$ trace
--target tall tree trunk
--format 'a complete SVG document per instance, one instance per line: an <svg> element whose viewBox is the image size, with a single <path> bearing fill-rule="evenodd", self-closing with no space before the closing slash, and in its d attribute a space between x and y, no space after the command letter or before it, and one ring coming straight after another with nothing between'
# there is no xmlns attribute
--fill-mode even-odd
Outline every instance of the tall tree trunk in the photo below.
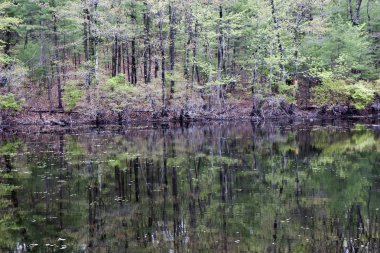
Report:
<svg viewBox="0 0 380 253"><path fill-rule="evenodd" d="M131 73L130 70L129 49L128 40L125 45L126 61L127 75L129 84L130 83L132 83Z"/></svg>
<svg viewBox="0 0 380 253"><path fill-rule="evenodd" d="M131 43L131 64L132 70L131 68L132 74L131 83L136 85L137 83L137 75L136 56L136 39L135 35L133 35ZM135 12L136 11L135 4L134 0L132 2L132 10L131 17L132 23L135 27L136 25L136 17L137 19Z"/></svg>
<svg viewBox="0 0 380 253"><path fill-rule="evenodd" d="M173 96L175 83L174 78L175 55L175 29L176 15L176 11L171 2L169 5L169 47L170 67L171 80L170 91L170 100Z"/></svg>
<svg viewBox="0 0 380 253"><path fill-rule="evenodd" d="M28 37L29 33L28 29L25 33L24 43L24 47L23 47L25 50L28 44Z"/></svg>
<svg viewBox="0 0 380 253"><path fill-rule="evenodd" d="M144 66L144 82L148 84L151 80L150 65L151 56L150 33L150 19L149 8L146 2L144 2L145 9L144 16L144 53L143 58L144 58L143 62Z"/></svg>
<svg viewBox="0 0 380 253"><path fill-rule="evenodd" d="M295 16L294 36L294 61L295 71L293 72L297 73L298 71L298 58L299 54L300 38L300 25L302 21L305 16L304 6L302 5L297 5L297 10Z"/></svg>
<svg viewBox="0 0 380 253"><path fill-rule="evenodd" d="M159 62L156 58L155 60L155 63L154 76L156 79L158 76L159 66Z"/></svg>
<svg viewBox="0 0 380 253"><path fill-rule="evenodd" d="M198 85L200 83L198 66L197 63L197 49L198 51L197 43L198 31L198 27L199 25L197 20L195 23L194 29L193 44L192 70L192 76L191 74L192 80L192 86L194 83L195 78L197 82Z"/></svg>
<svg viewBox="0 0 380 253"><path fill-rule="evenodd" d="M221 21L222 23L223 14L223 10L221 4L219 7L219 13L218 32L218 45L217 43L218 52L217 56L218 62L217 81L218 83L216 87L217 87L217 101L219 108L220 110L221 108L221 100L222 96L221 85L222 77L223 57L223 32L221 26L222 26Z"/></svg>
<svg viewBox="0 0 380 253"><path fill-rule="evenodd" d="M46 64L46 58L45 41L45 32L43 28L41 29L40 30L40 52L39 65L41 66L45 66ZM45 26L44 25L44 23L42 20L40 23L41 27Z"/></svg>
<svg viewBox="0 0 380 253"><path fill-rule="evenodd" d="M118 44L117 51L117 72L119 75L122 71L121 72L122 62L122 49L120 41Z"/></svg>
<svg viewBox="0 0 380 253"><path fill-rule="evenodd" d="M190 72L190 49L193 39L192 22L191 13L187 12L186 13L186 32L188 37L187 40L186 48L185 53L184 75L186 80L186 90L185 113L186 113L188 108L186 107L188 106L189 94Z"/></svg>
<svg viewBox="0 0 380 253"><path fill-rule="evenodd" d="M117 72L117 55L118 43L118 39L117 35L115 35L114 42L112 46L112 75L113 77L116 76Z"/></svg>
<svg viewBox="0 0 380 253"><path fill-rule="evenodd" d="M252 107L251 116L253 116L257 114L257 110L255 100L255 86L257 82L258 78L257 77L257 71L258 67L257 60L258 62L257 57L258 47L257 47L254 54L254 61L253 74L251 86L252 103Z"/></svg>
<svg viewBox="0 0 380 253"><path fill-rule="evenodd" d="M162 109L161 116L164 117L168 116L167 112L166 101L166 89L165 70L165 51L164 44L163 25L163 19L162 10L160 10L159 15L159 39L160 43L161 63L161 79L162 85L161 83L162 93Z"/></svg>
<svg viewBox="0 0 380 253"><path fill-rule="evenodd" d="M46 65L47 70L47 74L48 92L49 110L51 112L53 109L52 93L53 77L53 62L50 61L50 62L51 63Z"/></svg>
<svg viewBox="0 0 380 253"><path fill-rule="evenodd" d="M355 11L353 19L353 25L357 26L358 24L359 26L359 21L360 11L362 0L356 0L355 9Z"/></svg>
<svg viewBox="0 0 380 253"><path fill-rule="evenodd" d="M58 109L63 109L62 98L61 78L60 68L59 61L60 61L59 56L59 49L58 38L57 23L57 19L55 13L53 16L53 26L54 38L54 42L55 50L54 48L55 54L55 60L56 76L57 84L58 104Z"/></svg>
<svg viewBox="0 0 380 253"><path fill-rule="evenodd" d="M348 0L348 6L350 19L353 23L353 13L352 4L352 0Z"/></svg>
<svg viewBox="0 0 380 253"><path fill-rule="evenodd" d="M125 77L126 72L126 68L125 55L125 44L123 41L121 44L121 49L122 65L122 71Z"/></svg>
<svg viewBox="0 0 380 253"><path fill-rule="evenodd" d="M89 22L90 18L89 16L89 12L88 8L84 8L83 12L84 16L83 27L83 34L84 52L85 64L86 68L86 72L85 83L87 87L89 87L91 83L90 67L89 62Z"/></svg>
<svg viewBox="0 0 380 253"><path fill-rule="evenodd" d="M48 95L49 109L51 112L52 108L52 101L51 90L52 84L50 72L50 68L47 63L46 58L45 39L45 32L43 28L40 31L40 54L39 63L41 67L45 68L46 73L45 74L44 80L46 80L48 87ZM40 23L41 27L45 26L44 25L44 23L42 20Z"/></svg>
<svg viewBox="0 0 380 253"><path fill-rule="evenodd" d="M148 55L149 55L148 62L148 72L147 70L148 74L147 72L148 76L147 76L148 78L148 82L151 82L152 76L151 78L152 66L152 47L150 43L150 42L149 40Z"/></svg>
<svg viewBox="0 0 380 253"><path fill-rule="evenodd" d="M367 0L367 10L366 8L367 16L368 32L371 33L371 23L370 8L370 4L371 0Z"/></svg>
<svg viewBox="0 0 380 253"><path fill-rule="evenodd" d="M276 32L277 42L281 57L281 61L284 59L284 50L285 52L283 45L281 41L280 33L279 28L280 30L280 25L278 20L277 17L276 9L275 5L274 0L270 0L270 3L272 11L272 17L274 25L274 28ZM279 65L282 72L282 76L281 78L282 82L285 82L286 80L286 73L285 66L280 61L280 64Z"/></svg>
<svg viewBox="0 0 380 253"><path fill-rule="evenodd" d="M184 75L186 79L189 79L190 73L189 74L190 70L190 49L193 38L192 39L193 34L191 26L191 18L189 13L186 13L186 26L185 30L187 34L187 41L185 49L185 54L184 71Z"/></svg>
<svg viewBox="0 0 380 253"><path fill-rule="evenodd" d="M136 58L136 39L134 36L132 39L131 47L132 53L131 58L132 70L132 74L131 83L133 84L137 84L137 75Z"/></svg>
<svg viewBox="0 0 380 253"><path fill-rule="evenodd" d="M274 69L272 61L270 63L269 83L269 87L270 93L271 95L273 91L272 90L273 77L273 73ZM270 48L270 58L274 57L273 56L273 49L274 45L273 44L275 43L271 43Z"/></svg>
<svg viewBox="0 0 380 253"><path fill-rule="evenodd" d="M211 83L212 81L213 76L212 59L212 54L211 50L210 43L211 42L207 41L206 48L206 52L208 60L209 73L208 74L208 83ZM211 108L211 100L212 96L210 93L208 96L208 109L210 112Z"/></svg>
<svg viewBox="0 0 380 253"><path fill-rule="evenodd" d="M61 68L62 72L63 84L64 85L66 81L66 57L67 53L66 50L67 52L66 43L66 34L64 34L63 42L62 55L62 63Z"/></svg>
<svg viewBox="0 0 380 253"><path fill-rule="evenodd" d="M98 40L97 35L95 32L95 28L96 22L95 18L97 9L97 0L91 0L91 11L89 17L90 18L89 23L89 37L90 47L91 73L93 81L95 85L98 85L97 72L98 65L97 50L97 46Z"/></svg>

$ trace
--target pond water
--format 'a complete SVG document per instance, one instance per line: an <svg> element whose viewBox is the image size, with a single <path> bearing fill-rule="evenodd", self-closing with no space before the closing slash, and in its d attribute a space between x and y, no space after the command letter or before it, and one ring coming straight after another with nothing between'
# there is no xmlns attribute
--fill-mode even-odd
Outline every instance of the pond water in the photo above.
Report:
<svg viewBox="0 0 380 253"><path fill-rule="evenodd" d="M172 128L161 127L115 131L95 130L72 134L21 134L0 136L0 252L57 252L61 251L74 252L325 252L380 252L380 128L374 125L348 124L344 126L282 126L275 124L256 125L249 123L214 123L207 125Z"/></svg>

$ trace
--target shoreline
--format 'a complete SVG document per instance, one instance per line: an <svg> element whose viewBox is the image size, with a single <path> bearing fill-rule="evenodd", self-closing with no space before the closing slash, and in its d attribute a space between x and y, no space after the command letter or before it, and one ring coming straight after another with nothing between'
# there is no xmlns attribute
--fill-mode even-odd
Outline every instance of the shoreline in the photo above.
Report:
<svg viewBox="0 0 380 253"><path fill-rule="evenodd" d="M374 113L368 113L368 110L353 114L343 114L339 115L325 114L324 115L318 114L318 110L298 110L292 115L269 116L259 117L250 115L246 113L236 113L236 112L217 115L213 114L191 114L191 117L170 113L168 117L157 117L157 114L144 112L127 114L122 115L110 112L101 114L97 117L90 117L86 114L77 112L56 112L40 111L40 112L24 110L10 115L6 115L6 120L2 114L3 119L0 123L0 133L25 132L35 133L36 132L71 132L72 130L89 129L105 127L117 128L124 127L132 128L183 127L195 124L204 124L239 121L242 122L251 122L257 124L265 124L265 122L274 122L287 125L300 124L314 125L338 122L355 122L371 124L380 124L380 114Z"/></svg>

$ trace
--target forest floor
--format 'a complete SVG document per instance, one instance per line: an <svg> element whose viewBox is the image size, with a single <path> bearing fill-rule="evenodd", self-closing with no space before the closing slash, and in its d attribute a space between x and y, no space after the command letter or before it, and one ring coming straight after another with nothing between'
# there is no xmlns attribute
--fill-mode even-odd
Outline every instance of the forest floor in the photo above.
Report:
<svg viewBox="0 0 380 253"><path fill-rule="evenodd" d="M236 120L255 121L278 120L293 120L297 121L310 120L318 121L319 120L351 118L380 119L380 112L377 107L380 107L380 100L364 110L355 110L346 106L336 106L329 108L317 108L301 110L296 107L291 109L281 108L276 108L252 115L252 105L248 101L226 106L224 110L218 110L190 111L185 114L178 110L168 108L168 117L162 117L161 112L157 112L150 110L136 110L126 111L119 113L109 110L104 110L98 111L96 115L87 111L80 111L68 112L57 110L50 111L45 109L41 110L26 108L18 112L1 112L2 120L0 120L0 126L17 126L21 125L25 126L29 125L46 126L71 127L81 125L128 124L137 125L149 122L168 123L201 122L219 120Z"/></svg>

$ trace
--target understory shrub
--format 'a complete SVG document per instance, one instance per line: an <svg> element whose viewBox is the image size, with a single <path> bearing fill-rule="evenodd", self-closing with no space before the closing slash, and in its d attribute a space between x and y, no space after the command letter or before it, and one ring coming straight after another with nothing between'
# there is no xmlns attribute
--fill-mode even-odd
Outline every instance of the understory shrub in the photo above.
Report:
<svg viewBox="0 0 380 253"><path fill-rule="evenodd" d="M375 96L375 91L368 86L366 82L362 81L361 81L356 84L350 86L350 91L352 103L356 109L363 109L365 108L374 100Z"/></svg>
<svg viewBox="0 0 380 253"><path fill-rule="evenodd" d="M349 91L347 83L343 80L338 80L326 79L322 81L322 85L318 85L312 89L312 102L313 102L320 106L325 105L333 105L339 103L348 103L350 99L350 91Z"/></svg>
<svg viewBox="0 0 380 253"><path fill-rule="evenodd" d="M296 94L298 87L297 85L289 85L285 83L279 83L278 86L278 90L279 94L284 96L285 100L289 103L296 103Z"/></svg>
<svg viewBox="0 0 380 253"><path fill-rule="evenodd" d="M10 93L6 95L0 95L0 109L3 110L12 110L17 111L21 110L22 107L24 103L24 100L22 99L17 99L14 94Z"/></svg>
<svg viewBox="0 0 380 253"><path fill-rule="evenodd" d="M331 106L338 103L349 104L353 105L355 108L360 110L365 108L374 100L376 91L374 87L376 86L369 82L361 81L351 84L344 80L336 80L328 78L324 78L321 85L317 86L312 89L312 101L320 106L325 105Z"/></svg>
<svg viewBox="0 0 380 253"><path fill-rule="evenodd" d="M75 108L77 104L80 100L83 95L83 91L81 90L73 84L70 84L65 87L63 98L63 101L67 110L70 111L71 111Z"/></svg>
<svg viewBox="0 0 380 253"><path fill-rule="evenodd" d="M103 97L106 98L103 103L112 110L116 112L120 112L124 110L125 107L129 104L136 102L135 98L138 102L137 97L142 93L142 90L135 86L125 81L125 78L123 74L119 74L115 76L108 79L106 83L101 86L101 90L103 91Z"/></svg>

